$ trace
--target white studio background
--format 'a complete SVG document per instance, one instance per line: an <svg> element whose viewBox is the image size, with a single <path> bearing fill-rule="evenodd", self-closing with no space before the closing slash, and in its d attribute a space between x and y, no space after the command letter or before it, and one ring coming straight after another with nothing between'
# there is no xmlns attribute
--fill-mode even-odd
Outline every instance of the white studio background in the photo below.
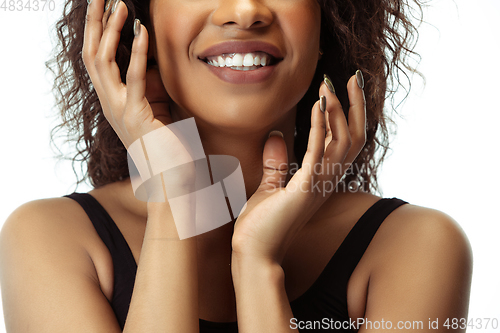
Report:
<svg viewBox="0 0 500 333"><path fill-rule="evenodd" d="M398 134L392 141L393 152L384 165L380 178L384 196L389 197L395 196L415 204L441 210L453 217L462 227L468 236L474 253L474 272L470 305L469 318L500 318L500 243L497 238L500 234L500 219L497 212L499 179L495 176L499 160L497 143L500 120L500 109L498 105L500 68L498 64L500 52L500 26L497 21L500 10L500 0L433 0L425 11L425 23L419 28L420 38L416 50L423 57L418 69L425 75L427 83L425 89L419 77L414 77L412 91L406 101L398 110L402 117L397 118ZM54 100L51 94L52 76L47 73L44 65L52 46L49 36L54 34L53 24L62 11L62 2L56 2L55 11L12 11L0 9L0 26L2 46L0 57L0 96L2 156L0 166L3 189L1 195L0 226L16 207L30 200L61 196L74 191L74 178L70 163L64 161L57 164L49 145L49 133L55 122ZM77 191L86 192L89 186L80 186ZM4 331L3 316L1 316L0 331ZM491 328L480 332L494 332Z"/></svg>

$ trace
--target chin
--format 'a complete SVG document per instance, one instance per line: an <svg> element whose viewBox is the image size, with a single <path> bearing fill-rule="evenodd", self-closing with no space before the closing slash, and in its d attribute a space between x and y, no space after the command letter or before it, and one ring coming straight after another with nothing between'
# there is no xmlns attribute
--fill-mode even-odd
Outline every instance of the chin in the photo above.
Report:
<svg viewBox="0 0 500 333"><path fill-rule="evenodd" d="M191 117L195 117L198 126L202 125L219 128L226 131L241 133L249 133L267 129L280 120L293 110L295 105L290 98L281 100L271 96L264 96L257 94L229 94L229 96L210 92L207 94L200 94L175 103L173 110L184 117L181 118ZM295 117L291 113L289 117Z"/></svg>

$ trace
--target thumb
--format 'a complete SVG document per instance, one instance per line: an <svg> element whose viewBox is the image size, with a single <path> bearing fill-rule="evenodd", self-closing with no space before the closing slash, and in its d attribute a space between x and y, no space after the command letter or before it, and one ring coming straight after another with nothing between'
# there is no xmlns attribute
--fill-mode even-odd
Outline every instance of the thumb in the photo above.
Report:
<svg viewBox="0 0 500 333"><path fill-rule="evenodd" d="M272 190L278 188L284 187L288 171L288 161L286 144L283 138L283 134L279 131L272 131L269 135L264 147L263 158L263 175L261 183L259 187L260 190Z"/></svg>

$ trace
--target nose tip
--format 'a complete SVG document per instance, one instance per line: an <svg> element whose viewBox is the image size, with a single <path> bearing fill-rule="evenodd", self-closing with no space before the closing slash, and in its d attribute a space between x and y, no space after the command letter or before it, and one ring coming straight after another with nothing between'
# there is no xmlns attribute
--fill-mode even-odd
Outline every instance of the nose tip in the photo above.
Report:
<svg viewBox="0 0 500 333"><path fill-rule="evenodd" d="M220 5L215 12L213 16L213 23L220 26L240 28L241 29L247 29L264 27L270 24L273 19L273 15L267 6L259 0L221 0Z"/></svg>

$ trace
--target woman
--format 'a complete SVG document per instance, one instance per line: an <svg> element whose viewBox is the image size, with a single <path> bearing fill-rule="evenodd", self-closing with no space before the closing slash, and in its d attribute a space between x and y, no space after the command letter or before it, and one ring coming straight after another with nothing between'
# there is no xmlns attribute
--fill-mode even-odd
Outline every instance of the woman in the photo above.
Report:
<svg viewBox="0 0 500 333"><path fill-rule="evenodd" d="M61 91L70 90L60 101L67 118L76 110L74 122L83 124L81 139L87 146L80 149L89 167L89 175L95 187L90 193L26 203L12 214L2 230L2 291L8 331L122 331L236 332L269 332L343 329L365 331L400 328L410 331L425 329L447 331L444 321L466 317L471 273L471 256L467 239L453 221L442 213L367 193L376 189L377 147L384 149L384 118L382 111L390 72L405 65L402 59L412 28L403 13L403 4L378 1L318 2L314 0L298 0L293 2L238 0L197 2L152 0L148 5L118 2L106 5L100 0L89 3L71 2L60 26L63 49L60 55L60 83L68 83L67 74L76 79L70 87L60 84ZM232 155L240 161L248 203L235 222L180 241L168 202L141 202L135 198L129 176L126 149L152 131L194 116L206 155ZM225 68L239 54L244 58L250 52L255 62L251 68ZM336 190L325 193L310 184L337 184ZM73 73L67 73L63 65L69 61Z"/></svg>

